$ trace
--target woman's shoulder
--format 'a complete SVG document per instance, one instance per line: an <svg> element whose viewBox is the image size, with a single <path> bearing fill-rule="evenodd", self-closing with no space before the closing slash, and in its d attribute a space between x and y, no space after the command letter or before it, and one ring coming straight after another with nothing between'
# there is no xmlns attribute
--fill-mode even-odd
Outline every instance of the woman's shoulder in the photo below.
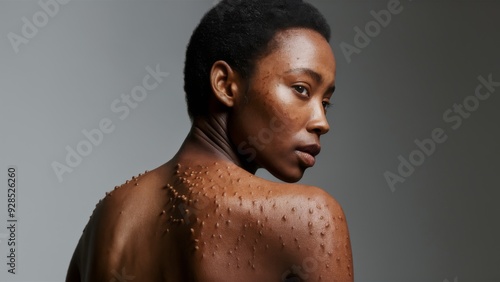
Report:
<svg viewBox="0 0 500 282"><path fill-rule="evenodd" d="M270 200L280 206L288 208L290 212L300 211L312 215L316 213L324 213L328 212L332 215L341 216L344 214L341 206L335 198L322 188L314 186L302 184L278 183L262 179L260 179L260 185L257 186L267 187L260 193L266 194L266 200Z"/></svg>
<svg viewBox="0 0 500 282"><path fill-rule="evenodd" d="M272 244L274 248L289 265L285 273L294 274L304 280L310 279L319 280L331 281L335 278L342 277L347 281L352 280L352 258L349 234L343 208L329 193L318 187L299 184L293 184L262 182L270 188L265 192L269 195L258 210L262 210L262 214L255 214L257 219L265 222L268 235L273 235L266 239L266 244Z"/></svg>
<svg viewBox="0 0 500 282"><path fill-rule="evenodd" d="M193 251L198 270L208 280L220 280L222 273L227 280L236 279L243 273L266 280L284 280L288 275L297 272L297 267L303 268L302 280L312 275L318 275L311 280L318 280L320 275L324 281L334 281L328 278L348 276L338 276L338 266L343 266L343 272L350 267L350 246L343 211L335 199L326 192L318 187L297 184L289 184L273 182L235 170L220 169L200 174L194 173L192 177L184 181L190 185L191 191L185 200L185 212L182 225L173 225L171 231L180 228L192 231L176 238L191 238ZM191 170L186 174L181 171L186 177L191 176ZM333 264L339 256L338 264Z"/></svg>

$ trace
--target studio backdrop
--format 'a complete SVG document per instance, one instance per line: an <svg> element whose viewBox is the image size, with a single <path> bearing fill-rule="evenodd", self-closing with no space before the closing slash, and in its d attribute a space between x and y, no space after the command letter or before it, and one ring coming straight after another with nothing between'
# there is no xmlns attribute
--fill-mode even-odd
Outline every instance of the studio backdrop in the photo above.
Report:
<svg viewBox="0 0 500 282"><path fill-rule="evenodd" d="M328 114L331 131L321 139L323 149L314 168L308 169L300 182L324 188L343 206L349 225L353 252L355 281L431 282L499 281L500 245L500 182L498 177L500 168L500 70L499 1L361 0L309 1L324 14L332 28L331 45L337 60L336 90ZM0 0L0 281L63 281L74 248L97 202L110 190L132 176L159 166L169 160L178 149L190 127L183 93L183 66L186 46L192 32L204 13L217 3L211 0L125 1L71 0ZM118 271L117 281L141 281L140 277ZM258 170L258 176L273 179L267 172Z"/></svg>

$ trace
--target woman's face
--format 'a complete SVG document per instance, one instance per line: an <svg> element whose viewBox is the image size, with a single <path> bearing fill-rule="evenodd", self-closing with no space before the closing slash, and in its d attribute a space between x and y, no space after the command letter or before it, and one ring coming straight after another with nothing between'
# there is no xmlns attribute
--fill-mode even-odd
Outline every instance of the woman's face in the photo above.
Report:
<svg viewBox="0 0 500 282"><path fill-rule="evenodd" d="M276 177L287 182L296 182L302 177L305 169L314 165L315 160L314 156L320 152L320 136L328 132L329 126L325 115L327 106L334 90L336 63L328 42L317 32L307 29L288 29L277 34L274 39L277 44L271 52L256 62L254 71L248 82L247 94L237 96L229 121L229 135L241 159L266 169Z"/></svg>

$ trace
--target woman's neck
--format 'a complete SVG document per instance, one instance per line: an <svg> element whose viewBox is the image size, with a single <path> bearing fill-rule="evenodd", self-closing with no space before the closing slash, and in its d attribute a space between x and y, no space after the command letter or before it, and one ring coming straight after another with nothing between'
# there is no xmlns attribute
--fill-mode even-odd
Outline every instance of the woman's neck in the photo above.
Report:
<svg viewBox="0 0 500 282"><path fill-rule="evenodd" d="M192 126L188 134L181 147L173 159L182 162L183 159L190 160L194 159L212 161L226 161L231 162L253 174L257 171L257 167L255 164L242 161L240 157L237 153L228 135L227 114L221 114L213 115L213 114L208 117L200 117L194 118Z"/></svg>

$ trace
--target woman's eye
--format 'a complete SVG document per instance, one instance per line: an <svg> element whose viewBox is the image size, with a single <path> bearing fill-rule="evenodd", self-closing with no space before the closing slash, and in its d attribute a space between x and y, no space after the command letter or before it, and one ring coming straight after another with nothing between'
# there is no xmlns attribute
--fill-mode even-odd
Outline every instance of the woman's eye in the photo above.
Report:
<svg viewBox="0 0 500 282"><path fill-rule="evenodd" d="M330 109L331 103L330 102L324 101L322 103L325 110L326 111L329 107Z"/></svg>
<svg viewBox="0 0 500 282"><path fill-rule="evenodd" d="M294 88L294 90L300 94L304 95L309 96L309 94L307 88L303 86L297 85L292 87Z"/></svg>

